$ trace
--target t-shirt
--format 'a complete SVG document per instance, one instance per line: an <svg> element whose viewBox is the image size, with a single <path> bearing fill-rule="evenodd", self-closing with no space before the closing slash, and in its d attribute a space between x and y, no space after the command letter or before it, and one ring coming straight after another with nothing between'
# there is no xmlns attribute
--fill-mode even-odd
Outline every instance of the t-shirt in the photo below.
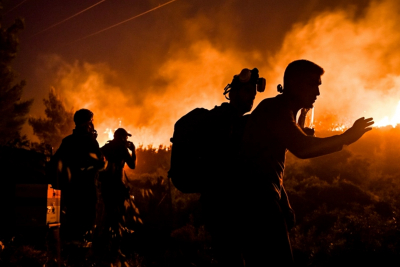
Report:
<svg viewBox="0 0 400 267"><path fill-rule="evenodd" d="M285 160L287 149L296 156L300 158L309 158L327 154L341 150L343 146L342 140L339 135L326 138L320 138L306 135L296 122L295 115L290 108L290 102L282 94L272 98L264 99L251 114L246 126L243 138L242 148L245 165L251 175L248 176L247 183L251 187L267 190L272 189L280 196L281 189L283 184L283 177L285 165Z"/></svg>

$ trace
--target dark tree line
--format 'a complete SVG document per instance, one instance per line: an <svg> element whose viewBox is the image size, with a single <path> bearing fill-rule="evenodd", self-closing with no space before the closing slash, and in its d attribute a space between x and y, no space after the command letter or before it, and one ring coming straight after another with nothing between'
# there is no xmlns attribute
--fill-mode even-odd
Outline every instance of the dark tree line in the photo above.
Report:
<svg viewBox="0 0 400 267"><path fill-rule="evenodd" d="M30 126L32 126L34 134L39 138L40 142L39 144L33 144L37 148L44 144L50 145L52 147L56 150L60 145L63 138L71 133L75 125L73 119L74 112L71 110L67 110L64 104L61 99L57 96L54 87L49 92L48 99L43 99L44 104L45 108L45 117L35 118L31 117L28 122Z"/></svg>
<svg viewBox="0 0 400 267"><path fill-rule="evenodd" d="M19 42L17 36L18 32L24 28L24 23L22 19L16 19L12 25L6 28L2 25L0 17L0 115L0 145L17 146L27 146L27 141L25 136L21 136L20 132L24 123L26 122L28 113L34 99L28 100L21 100L25 80L17 81L18 77L11 67L12 60L16 57Z"/></svg>

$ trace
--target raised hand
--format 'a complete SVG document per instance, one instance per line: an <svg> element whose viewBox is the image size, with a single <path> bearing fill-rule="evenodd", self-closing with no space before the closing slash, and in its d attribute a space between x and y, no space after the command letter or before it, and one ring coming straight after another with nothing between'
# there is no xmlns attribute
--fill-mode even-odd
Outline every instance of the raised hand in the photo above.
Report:
<svg viewBox="0 0 400 267"><path fill-rule="evenodd" d="M373 118L369 118L365 119L363 116L362 118L360 118L354 122L353 126L343 133L342 135L345 139L344 144L348 145L355 142L360 138L367 132L373 129L371 127L374 123Z"/></svg>
<svg viewBox="0 0 400 267"><path fill-rule="evenodd" d="M128 141L127 144L128 149L132 150L130 151L135 151L135 146L132 142Z"/></svg>
<svg viewBox="0 0 400 267"><path fill-rule="evenodd" d="M305 124L306 116L308 112L311 109L306 108L302 108L301 111L298 121L299 126L302 128L304 128Z"/></svg>

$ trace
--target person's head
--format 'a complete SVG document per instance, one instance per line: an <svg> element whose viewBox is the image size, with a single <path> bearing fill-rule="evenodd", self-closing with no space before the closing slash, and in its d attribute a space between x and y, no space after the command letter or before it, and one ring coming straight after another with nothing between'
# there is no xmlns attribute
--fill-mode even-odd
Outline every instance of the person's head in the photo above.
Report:
<svg viewBox="0 0 400 267"><path fill-rule="evenodd" d="M241 114L251 111L257 91L263 92L265 88L265 78L259 78L258 70L256 67L252 70L246 68L241 71L241 73L234 76L232 82L225 87L224 95L228 94L227 100L230 100L230 104L236 107Z"/></svg>
<svg viewBox="0 0 400 267"><path fill-rule="evenodd" d="M284 74L284 87L278 84L278 91L288 96L299 104L301 108L312 108L314 103L316 99L320 94L319 87L321 84L321 77L324 73L324 69L318 65L310 61L302 59L291 62L287 67Z"/></svg>
<svg viewBox="0 0 400 267"><path fill-rule="evenodd" d="M124 128L118 128L114 133L114 140L123 141L127 141L128 137L133 136L127 132Z"/></svg>
<svg viewBox="0 0 400 267"><path fill-rule="evenodd" d="M88 133L92 133L94 131L93 118L93 114L90 110L86 109L81 109L77 111L76 111L74 115L74 119L75 125L77 129L81 129L87 131Z"/></svg>

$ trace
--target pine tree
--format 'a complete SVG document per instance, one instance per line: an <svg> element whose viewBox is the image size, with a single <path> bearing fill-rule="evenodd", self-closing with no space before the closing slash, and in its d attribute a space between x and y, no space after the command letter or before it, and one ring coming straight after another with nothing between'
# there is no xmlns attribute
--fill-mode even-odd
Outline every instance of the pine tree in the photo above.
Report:
<svg viewBox="0 0 400 267"><path fill-rule="evenodd" d="M11 62L16 56L18 44L17 32L23 29L24 24L22 19L16 19L14 23L6 29L2 27L1 18L0 19L0 145L16 145L21 144L21 140L27 139L25 137L21 137L20 132L27 118L28 113L34 99L23 101L21 101L22 90L25 85L25 80L15 83L16 75L11 67Z"/></svg>
<svg viewBox="0 0 400 267"><path fill-rule="evenodd" d="M45 107L45 118L40 117L38 118L29 118L28 124L32 126L34 133L39 139L42 143L51 145L54 148L58 148L63 138L68 135L71 134L74 127L73 115L74 115L73 111L67 111L64 104L60 98L56 95L54 87L52 88L49 93L48 99L43 99Z"/></svg>

